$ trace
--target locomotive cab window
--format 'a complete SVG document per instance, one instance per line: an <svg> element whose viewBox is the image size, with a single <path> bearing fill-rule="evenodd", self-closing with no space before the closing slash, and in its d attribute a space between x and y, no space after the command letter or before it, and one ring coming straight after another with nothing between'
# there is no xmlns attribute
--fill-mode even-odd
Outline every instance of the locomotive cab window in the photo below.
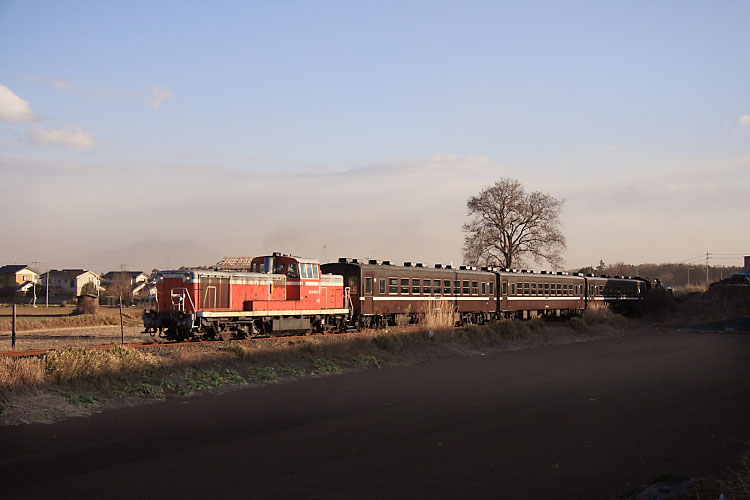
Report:
<svg viewBox="0 0 750 500"><path fill-rule="evenodd" d="M290 279L299 279L299 271L298 264L296 263L290 263L287 268L287 277Z"/></svg>

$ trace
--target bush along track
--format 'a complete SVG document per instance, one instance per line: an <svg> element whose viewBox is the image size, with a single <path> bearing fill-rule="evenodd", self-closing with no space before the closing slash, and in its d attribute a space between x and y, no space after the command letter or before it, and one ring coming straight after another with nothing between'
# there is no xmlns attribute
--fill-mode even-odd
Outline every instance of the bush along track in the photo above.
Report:
<svg viewBox="0 0 750 500"><path fill-rule="evenodd" d="M599 313L565 322L523 321L500 321L484 326L470 326L460 329L415 329L392 331L377 331L329 336L317 336L185 345L154 345L139 349L116 347L108 350L67 347L37 357L25 358L0 357L0 425L57 420L71 416L78 416L108 409L177 397L183 397L211 390L224 390L261 384L276 383L307 377L329 376L362 369L378 369L384 366L409 363L456 355L475 355L484 351L543 346L549 343L567 343L623 334L629 323L621 316Z"/></svg>

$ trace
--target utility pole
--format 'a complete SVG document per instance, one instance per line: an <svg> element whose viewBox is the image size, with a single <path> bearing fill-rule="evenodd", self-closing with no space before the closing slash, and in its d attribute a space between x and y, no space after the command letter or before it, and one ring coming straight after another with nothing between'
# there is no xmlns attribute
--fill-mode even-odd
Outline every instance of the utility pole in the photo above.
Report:
<svg viewBox="0 0 750 500"><path fill-rule="evenodd" d="M709 253L707 250L706 255L706 286L708 289L709 281Z"/></svg>
<svg viewBox="0 0 750 500"><path fill-rule="evenodd" d="M37 295L36 292L36 282L35 282L32 277L33 297L33 307L36 308ZM38 270L40 262L38 260L32 262Z"/></svg>

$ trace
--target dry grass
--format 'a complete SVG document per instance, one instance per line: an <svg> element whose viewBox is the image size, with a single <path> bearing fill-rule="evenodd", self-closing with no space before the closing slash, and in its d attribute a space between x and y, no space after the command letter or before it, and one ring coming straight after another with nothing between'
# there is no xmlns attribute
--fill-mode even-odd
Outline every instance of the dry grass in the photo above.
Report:
<svg viewBox="0 0 750 500"><path fill-rule="evenodd" d="M160 360L151 354L128 347L116 347L108 350L67 347L38 357L24 358L0 357L0 389L19 388L53 382L66 382L124 375L142 374L160 366Z"/></svg>
<svg viewBox="0 0 750 500"><path fill-rule="evenodd" d="M734 500L750 500L750 456L746 455L741 458L736 466L731 469L725 476L725 478L719 481L719 486L721 490L726 496L726 498Z"/></svg>
<svg viewBox="0 0 750 500"><path fill-rule="evenodd" d="M455 304L449 300L436 300L430 301L421 307L420 316L421 320L420 323L422 327L432 330L437 329L443 329L452 328L455 324Z"/></svg>
<svg viewBox="0 0 750 500"><path fill-rule="evenodd" d="M613 315L613 314L608 304L592 301L587 306L583 314L583 319L588 324L598 324L603 323L610 319Z"/></svg>
<svg viewBox="0 0 750 500"><path fill-rule="evenodd" d="M15 358L0 356L0 389L13 387L35 385L41 384L45 378L43 364L39 358Z"/></svg>
<svg viewBox="0 0 750 500"><path fill-rule="evenodd" d="M147 352L124 346L119 346L108 350L100 349L89 349L77 347L71 347L53 351L45 355L41 359L46 381L61 382L67 382L81 379L98 378L125 374L130 375L143 373L160 366L159 359Z"/></svg>

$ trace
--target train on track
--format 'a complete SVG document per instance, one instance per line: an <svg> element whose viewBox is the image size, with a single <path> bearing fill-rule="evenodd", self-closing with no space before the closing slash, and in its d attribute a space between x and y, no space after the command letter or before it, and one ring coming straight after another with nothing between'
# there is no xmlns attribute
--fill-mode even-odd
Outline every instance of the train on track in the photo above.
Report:
<svg viewBox="0 0 750 500"><path fill-rule="evenodd" d="M415 323L435 305L447 306L455 324L482 324L504 318L556 317L577 315L593 304L606 304L613 309L625 312L637 310L651 286L648 279L545 272L464 266L454 267L437 264L433 267L411 262L395 265L388 261L341 259L335 263L322 264L316 260L274 253L252 259L249 271L227 271L202 269L163 271L157 274L157 293L153 306L144 312L144 326L147 333L175 341L193 338L218 339L257 337L304 331L344 331L349 328L380 328L398 324Z"/></svg>

